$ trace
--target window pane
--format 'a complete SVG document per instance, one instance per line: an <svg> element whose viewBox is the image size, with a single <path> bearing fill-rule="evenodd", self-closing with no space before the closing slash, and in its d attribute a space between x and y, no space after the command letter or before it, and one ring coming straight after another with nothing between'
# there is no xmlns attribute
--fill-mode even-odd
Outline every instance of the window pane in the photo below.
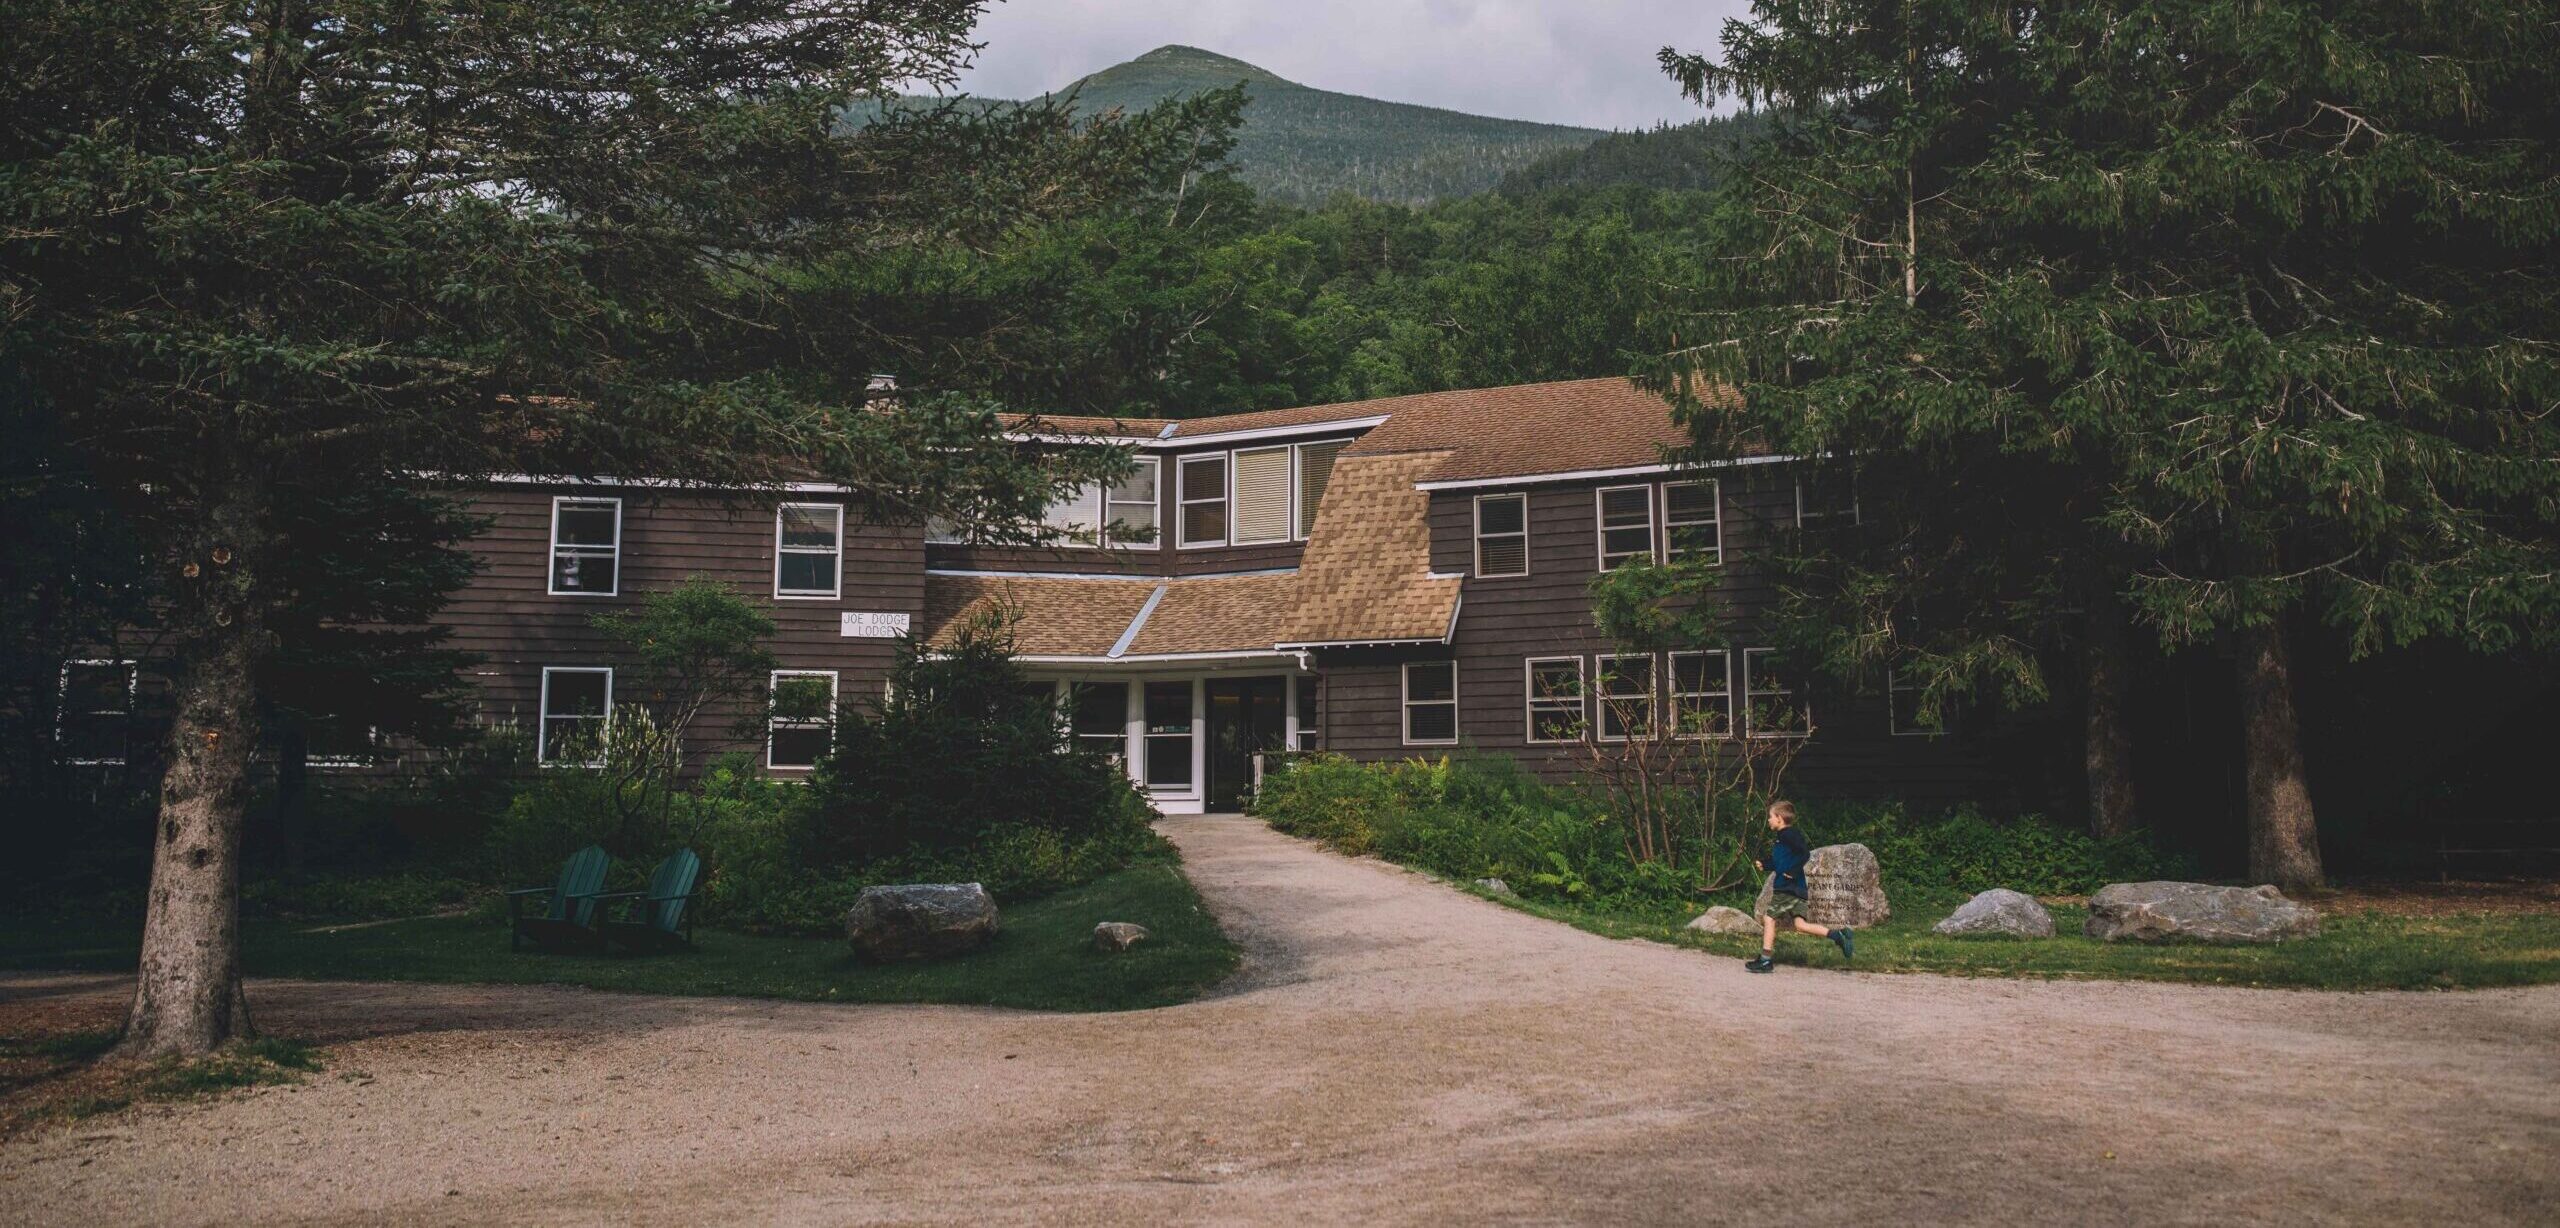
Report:
<svg viewBox="0 0 2560 1228"><path fill-rule="evenodd" d="M1504 538L1489 538L1480 542L1480 557L1479 574L1488 577L1514 576L1525 574L1527 567L1524 537L1515 536Z"/></svg>
<svg viewBox="0 0 2560 1228"><path fill-rule="evenodd" d="M1578 698L1582 692L1581 670L1577 660L1535 662L1531 667L1530 682L1532 699Z"/></svg>
<svg viewBox="0 0 2560 1228"><path fill-rule="evenodd" d="M1046 528L1072 539L1090 541L1099 522L1096 488L1087 487L1070 492L1050 504L1044 514L1043 523Z"/></svg>
<svg viewBox="0 0 2560 1228"><path fill-rule="evenodd" d="M1726 686L1726 661L1723 653L1685 653L1672 655L1673 689L1683 693L1722 691Z"/></svg>
<svg viewBox="0 0 2560 1228"><path fill-rule="evenodd" d="M121 663L95 664L74 663L66 666L61 707L65 713L122 713L129 709L131 701L131 668Z"/></svg>
<svg viewBox="0 0 2560 1228"><path fill-rule="evenodd" d="M1126 722L1127 683L1077 683L1072 687L1072 731L1080 736L1117 738L1123 736Z"/></svg>
<svg viewBox="0 0 2560 1228"><path fill-rule="evenodd" d="M1673 521L1714 519L1717 514L1714 482L1682 482L1665 484L1666 512Z"/></svg>
<svg viewBox="0 0 2560 1228"><path fill-rule="evenodd" d="M1650 487L1628 487L1607 489L1600 493L1603 524L1610 525L1650 525Z"/></svg>
<svg viewBox="0 0 2560 1228"><path fill-rule="evenodd" d="M1438 701L1454 699L1454 662L1423 662L1407 664L1405 668L1406 686L1405 698L1409 701Z"/></svg>
<svg viewBox="0 0 2560 1228"><path fill-rule="evenodd" d="M1235 452L1234 507L1231 512L1235 543L1277 542L1287 540L1291 533L1290 498L1290 448L1276 447Z"/></svg>
<svg viewBox="0 0 2560 1228"><path fill-rule="evenodd" d="M1181 734L1187 737L1191 731L1192 717L1192 683L1176 681L1147 683L1144 699L1145 723L1150 734Z"/></svg>
<svg viewBox="0 0 2560 1228"><path fill-rule="evenodd" d="M1452 741L1456 740L1456 704L1449 702L1411 704L1407 708L1408 740L1418 742Z"/></svg>
<svg viewBox="0 0 2560 1228"><path fill-rule="evenodd" d="M609 674L595 671L564 671L550 673L547 678L544 716L549 717L572 716L600 716L604 714L609 685Z"/></svg>
<svg viewBox="0 0 2560 1228"><path fill-rule="evenodd" d="M810 548L832 551L836 547L839 521L834 509L809 506L785 506L780 513L782 546Z"/></svg>
<svg viewBox="0 0 2560 1228"><path fill-rule="evenodd" d="M778 726L773 729L770 756L770 765L780 768L802 768L815 766L827 753L831 742L831 731L825 725L793 727Z"/></svg>
<svg viewBox="0 0 2560 1228"><path fill-rule="evenodd" d="M1113 539L1122 542L1140 542L1151 540L1157 524L1159 492L1158 464L1149 460L1140 464L1131 477L1112 488L1106 513L1107 522L1114 528Z"/></svg>
<svg viewBox="0 0 2560 1228"><path fill-rule="evenodd" d="M551 588L559 592L611 592L615 590L617 559L613 554L586 554L571 552L558 552L554 556Z"/></svg>
<svg viewBox="0 0 2560 1228"><path fill-rule="evenodd" d="M1525 531L1525 496L1512 496L1501 498L1487 498L1478 503L1479 533L1484 534L1519 533Z"/></svg>
<svg viewBox="0 0 2560 1228"><path fill-rule="evenodd" d="M777 678L773 685L773 714L775 721L830 721L834 704L834 687L832 679L822 676L798 676L786 675Z"/></svg>
<svg viewBox="0 0 2560 1228"><path fill-rule="evenodd" d="M834 553L811 553L793 551L781 553L778 560L779 589L788 592L807 592L826 593L835 591L838 560Z"/></svg>
<svg viewBox="0 0 2560 1228"><path fill-rule="evenodd" d="M1299 450L1298 534L1303 537L1310 534L1324 494L1329 487L1330 473L1339 454L1347 444L1342 441L1304 445Z"/></svg>
<svg viewBox="0 0 2560 1228"><path fill-rule="evenodd" d="M557 506L555 543L563 545L614 546L618 537L618 508L611 503L562 503Z"/></svg>
<svg viewBox="0 0 2560 1228"><path fill-rule="evenodd" d="M1600 664L1603 693L1622 697L1647 695L1651 693L1653 661L1648 656L1611 659L1603 659Z"/></svg>
<svg viewBox="0 0 2560 1228"><path fill-rule="evenodd" d="M1632 557L1650 556L1651 550L1651 534L1649 528L1637 527L1633 528L1614 528L1603 531L1603 539L1606 552L1614 559Z"/></svg>

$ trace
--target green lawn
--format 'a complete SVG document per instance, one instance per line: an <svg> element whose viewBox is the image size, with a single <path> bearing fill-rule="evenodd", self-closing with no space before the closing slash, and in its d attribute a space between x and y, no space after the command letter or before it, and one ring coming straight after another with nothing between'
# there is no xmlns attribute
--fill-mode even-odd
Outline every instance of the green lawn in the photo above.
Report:
<svg viewBox="0 0 2560 1228"><path fill-rule="evenodd" d="M246 921L243 960L250 976L314 979L565 984L617 991L886 1003L961 1003L1062 1011L1109 1011L1161 1006L1191 1000L1234 970L1238 954L1175 865L1150 861L1072 889L1003 910L1001 933L987 948L964 957L915 965L881 966L856 963L843 939L758 936L712 929L697 931L697 951L603 957L509 952L505 923L470 917L421 919L320 933L308 922ZM137 961L139 922L0 920L0 968L129 971ZM1125 954L1104 954L1091 946L1092 927L1105 920L1138 922L1153 936Z"/></svg>
<svg viewBox="0 0 2560 1228"><path fill-rule="evenodd" d="M2110 944L2083 936L2084 908L2049 905L2058 933L2052 939L1952 938L1933 935L1928 929L1963 902L1963 895L1905 890L1890 895L1896 915L1887 924L1858 931L1856 968L1862 971L1942 973L1950 975L2151 980L2227 985L2352 990L2461 989L2560 982L2560 916L2515 914L2408 917L2369 912L2324 915L2322 935L2308 941L2248 946ZM1703 935L1685 930L1686 916L1638 915L1503 898L1508 905L1610 937L1654 939L1742 959L1757 953L1757 938ZM1832 943L1808 937L1782 935L1777 943L1780 964L1829 968L1846 966ZM1749 910L1748 898L1720 901Z"/></svg>

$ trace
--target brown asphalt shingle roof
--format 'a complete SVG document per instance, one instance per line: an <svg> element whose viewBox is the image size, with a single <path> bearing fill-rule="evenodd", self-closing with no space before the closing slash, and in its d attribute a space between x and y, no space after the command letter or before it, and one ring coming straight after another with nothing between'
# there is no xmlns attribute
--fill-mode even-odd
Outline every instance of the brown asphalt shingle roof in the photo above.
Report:
<svg viewBox="0 0 2560 1228"><path fill-rule="evenodd" d="M1448 459L1416 481L1446 481L1500 478L1635 467L1663 462L1667 451L1689 443L1687 432L1672 419L1670 403L1623 378L1606 378L1412 395L1365 403L1392 416L1345 451L1345 457L1441 450Z"/></svg>
<svg viewBox="0 0 2560 1228"><path fill-rule="evenodd" d="M1166 593L1125 652L1132 656L1244 651L1270 651L1274 648L1277 616L1291 607L1300 577L1288 574L1177 579L1166 581Z"/></svg>
<svg viewBox="0 0 2560 1228"><path fill-rule="evenodd" d="M966 617L990 608L1005 608L1016 612L1014 652L1025 655L1106 656L1160 582L1153 579L1086 579L927 575L924 619L927 644L949 646Z"/></svg>
<svg viewBox="0 0 2560 1228"><path fill-rule="evenodd" d="M1448 451L1411 452L1380 456L1360 455L1355 447L1338 458L1301 564L1296 602L1276 638L1283 644L1364 643L1442 639L1449 633L1459 600L1460 578L1430 576L1429 496L1413 484L1451 459Z"/></svg>

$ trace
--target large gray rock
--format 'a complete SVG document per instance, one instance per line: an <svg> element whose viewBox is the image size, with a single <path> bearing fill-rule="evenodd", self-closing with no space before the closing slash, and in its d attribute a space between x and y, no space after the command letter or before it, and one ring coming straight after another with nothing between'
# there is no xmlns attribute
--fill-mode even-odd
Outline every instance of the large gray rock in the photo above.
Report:
<svg viewBox="0 0 2560 1228"><path fill-rule="evenodd" d="M1686 925L1689 930L1710 934L1757 935L1762 931L1762 924L1749 914L1729 906L1715 905Z"/></svg>
<svg viewBox="0 0 2560 1228"><path fill-rule="evenodd" d="M1850 843L1816 848L1806 866L1809 919L1820 925L1859 927L1881 924L1890 918L1890 908L1881 883L1879 862L1864 844Z"/></svg>
<svg viewBox="0 0 2560 1228"><path fill-rule="evenodd" d="M1474 886L1483 891L1496 896L1511 896L1515 894L1504 880L1499 877L1474 879Z"/></svg>
<svg viewBox="0 0 2560 1228"><path fill-rule="evenodd" d="M998 933L997 906L980 883L887 885L863 888L847 916L846 937L861 956L876 961L928 959L963 953L981 947Z"/></svg>
<svg viewBox="0 0 2560 1228"><path fill-rule="evenodd" d="M1932 929L1939 935L1999 935L2040 938L2054 936L2057 928L2049 912L2031 896L2004 888L1995 888L1976 895Z"/></svg>
<svg viewBox="0 0 2560 1228"><path fill-rule="evenodd" d="M2248 888L2170 881L2109 884L2091 897L2084 933L2103 940L2152 942L2180 940L2214 943L2267 943L2317 936L2321 925L2315 910L2290 900L2269 884Z"/></svg>

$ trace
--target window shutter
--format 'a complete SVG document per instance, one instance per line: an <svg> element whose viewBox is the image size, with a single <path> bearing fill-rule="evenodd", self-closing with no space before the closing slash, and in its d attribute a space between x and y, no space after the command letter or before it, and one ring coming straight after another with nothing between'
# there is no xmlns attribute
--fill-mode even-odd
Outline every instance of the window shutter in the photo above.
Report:
<svg viewBox="0 0 2560 1228"><path fill-rule="evenodd" d="M1322 497L1328 489L1331 469L1347 441L1303 445L1300 449L1298 486L1298 535L1303 538L1311 535Z"/></svg>
<svg viewBox="0 0 2560 1228"><path fill-rule="evenodd" d="M1282 447L1238 451L1234 454L1235 474L1233 519L1235 544L1287 541L1291 537L1290 490L1290 448Z"/></svg>

